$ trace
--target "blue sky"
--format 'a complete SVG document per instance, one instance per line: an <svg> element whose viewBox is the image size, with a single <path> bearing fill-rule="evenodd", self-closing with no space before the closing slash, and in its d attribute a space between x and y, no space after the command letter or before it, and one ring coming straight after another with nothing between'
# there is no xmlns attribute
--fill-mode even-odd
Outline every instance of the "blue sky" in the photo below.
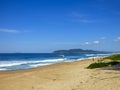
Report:
<svg viewBox="0 0 120 90"><path fill-rule="evenodd" d="M84 49L88 49L108 51L120 51L120 0L0 0L0 52L50 52L54 50L61 49L80 48Z"/></svg>

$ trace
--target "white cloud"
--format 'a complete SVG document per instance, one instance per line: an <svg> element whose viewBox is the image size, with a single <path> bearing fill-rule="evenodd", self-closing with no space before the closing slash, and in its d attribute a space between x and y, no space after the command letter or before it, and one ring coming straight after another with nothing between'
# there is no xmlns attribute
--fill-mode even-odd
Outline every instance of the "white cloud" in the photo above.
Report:
<svg viewBox="0 0 120 90"><path fill-rule="evenodd" d="M79 22L86 23L92 23L93 21L92 20L82 19L78 21L81 21Z"/></svg>
<svg viewBox="0 0 120 90"><path fill-rule="evenodd" d="M96 41L90 42L85 42L82 44L80 45L97 45L101 42L97 40Z"/></svg>
<svg viewBox="0 0 120 90"><path fill-rule="evenodd" d="M102 38L99 38L103 40L107 38L105 37L101 37Z"/></svg>
<svg viewBox="0 0 120 90"><path fill-rule="evenodd" d="M21 31L9 29L0 29L0 32L11 33L19 33Z"/></svg>
<svg viewBox="0 0 120 90"><path fill-rule="evenodd" d="M86 45L90 45L90 42L85 42L84 44Z"/></svg>
<svg viewBox="0 0 120 90"><path fill-rule="evenodd" d="M101 42L97 41L93 41L93 44L99 44Z"/></svg>
<svg viewBox="0 0 120 90"><path fill-rule="evenodd" d="M92 43L88 42L83 42L85 43L83 43L79 44L84 46L85 45L90 45Z"/></svg>
<svg viewBox="0 0 120 90"><path fill-rule="evenodd" d="M118 38L114 41L116 41L120 42L120 37L116 37Z"/></svg>
<svg viewBox="0 0 120 90"><path fill-rule="evenodd" d="M25 31L21 30L23 31L11 29L0 29L0 32L7 33L18 33L23 32L27 32L29 31Z"/></svg>

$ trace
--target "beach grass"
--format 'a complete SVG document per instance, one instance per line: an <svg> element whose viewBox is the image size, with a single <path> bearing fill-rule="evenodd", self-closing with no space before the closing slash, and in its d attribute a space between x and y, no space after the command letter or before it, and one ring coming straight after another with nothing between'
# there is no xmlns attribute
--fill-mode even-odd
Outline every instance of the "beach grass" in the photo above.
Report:
<svg viewBox="0 0 120 90"><path fill-rule="evenodd" d="M91 64L86 68L91 69L98 68L107 66L107 63L103 62L97 63L96 62Z"/></svg>
<svg viewBox="0 0 120 90"><path fill-rule="evenodd" d="M99 68L108 66L112 66L115 65L120 64L120 54L115 54L104 58L103 59L101 62L96 62L91 64L86 68L90 69ZM107 62L105 61L109 59L111 61L107 61ZM103 61L104 61L104 62L103 63Z"/></svg>
<svg viewBox="0 0 120 90"><path fill-rule="evenodd" d="M114 61L110 61L112 62L105 62L93 63L91 64L86 68L91 69L99 68L103 67L116 65L120 63L120 62Z"/></svg>
<svg viewBox="0 0 120 90"><path fill-rule="evenodd" d="M106 59L114 60L117 61L115 60L120 60L120 54L116 54L103 58Z"/></svg>

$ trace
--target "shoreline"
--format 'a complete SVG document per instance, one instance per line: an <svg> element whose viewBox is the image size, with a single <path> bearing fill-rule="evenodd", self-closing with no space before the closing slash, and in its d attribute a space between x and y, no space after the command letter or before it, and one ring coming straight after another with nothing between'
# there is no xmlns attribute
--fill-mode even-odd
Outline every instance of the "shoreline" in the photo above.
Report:
<svg viewBox="0 0 120 90"><path fill-rule="evenodd" d="M61 63L69 63L74 62L87 60L100 59L105 57L107 56L98 56L100 57L96 56L98 57L94 57L82 58L76 60L70 61L68 61L58 62L46 65L34 67L32 68L24 69L12 70L1 70L0 73L3 72L10 72L17 71L28 70L38 68L47 66Z"/></svg>
<svg viewBox="0 0 120 90"><path fill-rule="evenodd" d="M10 72L8 73L13 72L20 72L18 71L23 72L21 71L25 72L23 71L29 71L33 70L38 69L49 67L50 67L62 64L67 64L79 62L86 61L90 60L92 63L93 59L89 58L87 59L80 59L79 61L79 59L75 61L65 62L60 62L47 65L43 66L39 66L34 68L25 69L17 70L12 70L0 71L0 74L6 72ZM100 56L99 58L95 57L94 59L100 59Z"/></svg>
<svg viewBox="0 0 120 90"><path fill-rule="evenodd" d="M85 59L87 60L83 60L71 62L63 62L55 64L34 68L27 70L22 70L8 71L4 71L0 72L0 90L101 90L102 87L102 90L119 90L120 88L120 81L119 83L120 77L120 73L119 71L109 70L93 69L95 70L86 69L86 68L89 64L93 63L93 60L91 59ZM100 58L98 58L94 60L96 61Z"/></svg>

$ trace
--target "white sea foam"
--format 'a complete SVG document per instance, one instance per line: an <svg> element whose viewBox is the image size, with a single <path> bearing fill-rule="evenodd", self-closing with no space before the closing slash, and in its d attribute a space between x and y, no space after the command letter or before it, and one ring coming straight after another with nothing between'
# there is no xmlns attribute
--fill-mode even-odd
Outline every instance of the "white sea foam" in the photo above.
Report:
<svg viewBox="0 0 120 90"><path fill-rule="evenodd" d="M94 56L96 54L86 54L86 56Z"/></svg>
<svg viewBox="0 0 120 90"><path fill-rule="evenodd" d="M64 61L64 59L50 59L41 61L39 62L55 62Z"/></svg>
<svg viewBox="0 0 120 90"><path fill-rule="evenodd" d="M5 62L7 63L3 62L5 63L0 63L0 67L6 67L19 65L24 64L23 62Z"/></svg>
<svg viewBox="0 0 120 90"><path fill-rule="evenodd" d="M16 61L18 60L14 61L1 61L0 63L0 67L5 67L16 66L24 64L33 64L46 63L54 63L64 61L63 57L62 59L51 59L41 60L37 60L33 61L35 60L31 61Z"/></svg>
<svg viewBox="0 0 120 90"><path fill-rule="evenodd" d="M49 63L54 62L60 62L65 60L62 58L58 59L49 59L41 60L29 61L25 62L29 64L34 63L47 63L51 62Z"/></svg>
<svg viewBox="0 0 120 90"><path fill-rule="evenodd" d="M0 71L5 71L9 69L4 68L0 68Z"/></svg>
<svg viewBox="0 0 120 90"><path fill-rule="evenodd" d="M45 64L40 64L28 65L32 68L36 68L35 67L48 65L52 64L54 63L47 63Z"/></svg>

